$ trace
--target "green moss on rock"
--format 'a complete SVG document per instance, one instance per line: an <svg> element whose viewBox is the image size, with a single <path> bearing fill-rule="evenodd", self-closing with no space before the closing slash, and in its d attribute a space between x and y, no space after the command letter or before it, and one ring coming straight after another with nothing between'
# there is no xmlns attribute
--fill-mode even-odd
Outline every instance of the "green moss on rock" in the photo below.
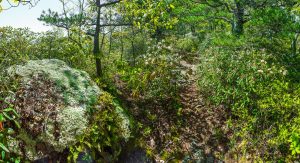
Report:
<svg viewBox="0 0 300 163"><path fill-rule="evenodd" d="M125 139L125 141L128 141L132 133L131 133L132 121L131 119L124 109L124 108L121 107L117 102L113 102L115 109L115 111L119 120L118 126L119 125L121 132L122 130L121 135L121 137Z"/></svg>
<svg viewBox="0 0 300 163"><path fill-rule="evenodd" d="M64 62L54 59L48 60L34 60L22 65L11 66L7 71L11 78L20 78L21 87L15 94L14 100L17 112L21 115L21 122L22 129L17 137L8 142L14 153L22 155L27 159L31 161L39 159L51 154L61 152L68 147L76 146L83 139L94 145L90 148L101 146L101 151L106 146L111 146L117 156L120 150L120 142L128 141L131 135L131 125L132 121L126 112L114 99L109 93L101 91L95 83L94 83L86 72L70 68Z"/></svg>
<svg viewBox="0 0 300 163"><path fill-rule="evenodd" d="M70 68L67 64L62 61L55 59L47 59L45 60L34 60L30 61L24 65L17 65L10 67L7 71L10 76L21 76L24 83L28 82L33 76L38 74L42 74L48 77L48 79L56 83L58 88L63 92L66 104L69 105L79 105L87 103L91 103L89 98L92 96L98 96L101 92L95 83L94 83L86 72Z"/></svg>
<svg viewBox="0 0 300 163"><path fill-rule="evenodd" d="M88 122L90 114L87 113L89 108L96 103L97 99L102 93L98 86L94 83L86 72L70 68L62 61L54 59L48 60L33 60L23 65L16 65L8 68L7 73L12 78L20 78L21 89L16 91L17 92L12 103L15 103L16 109L22 117L22 130L15 141L10 141L10 147L20 143L16 141L22 142L25 146L18 148L26 151L27 152L22 154L29 160L33 161L54 152L61 152L66 148L73 145L78 141L77 138L84 133L88 126ZM46 146L47 150L40 150L37 145ZM36 130L34 124L40 124ZM29 102L20 104L21 100ZM20 151L15 151L15 153L20 153Z"/></svg>

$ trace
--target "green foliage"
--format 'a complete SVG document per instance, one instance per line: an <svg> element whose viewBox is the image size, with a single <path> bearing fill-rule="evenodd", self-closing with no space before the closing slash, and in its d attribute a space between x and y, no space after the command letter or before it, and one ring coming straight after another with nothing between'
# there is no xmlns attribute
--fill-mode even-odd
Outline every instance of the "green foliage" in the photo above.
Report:
<svg viewBox="0 0 300 163"><path fill-rule="evenodd" d="M139 57L143 57L141 56L146 53L148 46L146 40L145 42L145 37L141 34L136 34L136 35L130 38L127 38L130 40L127 40L132 42L132 44L127 48L125 56L123 56L127 61L129 64L133 66L136 65L137 61Z"/></svg>
<svg viewBox="0 0 300 163"><path fill-rule="evenodd" d="M123 130L122 125L124 125L122 119L120 119L120 116L116 110L119 105L113 98L109 93L105 93L100 96L98 105L91 114L93 115L88 128L84 135L79 137L79 142L74 146L70 148L70 154L67 160L76 162L77 159L80 153L86 152L88 158L92 158L94 160L98 162L112 162L117 160L122 148L121 143L125 141L123 136L125 131Z"/></svg>
<svg viewBox="0 0 300 163"><path fill-rule="evenodd" d="M192 38L188 36L188 37L181 39L178 40L176 44L177 44L177 48L181 51L185 53L190 52L196 52L197 48L198 49L197 45L198 47L197 40L194 38Z"/></svg>
<svg viewBox="0 0 300 163"><path fill-rule="evenodd" d="M170 97L176 97L178 89L180 86L179 79L182 78L178 64L180 58L178 54L173 54L167 49L172 48L169 43L163 41L155 45L150 45L146 54L139 57L137 63L135 67L128 66L121 69L120 73L122 80L126 82L128 87L132 92L133 97L139 97L141 96L147 99L155 99L159 100L163 99L167 99ZM165 47L169 46L168 48Z"/></svg>
<svg viewBox="0 0 300 163"><path fill-rule="evenodd" d="M202 92L206 94L209 99L216 104L222 104L226 106L230 109L232 115L229 124L234 132L234 137L238 144L241 151L255 151L256 159L271 160L284 160L289 161L298 159L299 157L296 152L298 144L296 134L298 132L300 112L299 108L299 84L289 81L290 74L293 70L283 64L281 56L270 54L267 50L254 48L251 44L246 42L242 39L226 39L225 41L220 38L215 38L211 41L215 48L208 47L205 52L200 56L199 75L199 85Z"/></svg>
<svg viewBox="0 0 300 163"><path fill-rule="evenodd" d="M159 29L172 29L174 24L178 23L178 19L172 15L172 10L176 8L171 2L172 1L155 0L151 0L139 1L135 0L133 1L125 0L119 10L130 20L134 22L132 23L139 28L142 28L151 31L151 32L155 32Z"/></svg>
<svg viewBox="0 0 300 163"><path fill-rule="evenodd" d="M19 116L13 108L13 107L11 104L7 103L2 99L0 99L0 145L0 151L1 153L0 162L10 162L19 163L20 161L20 157L15 156L13 153L11 153L10 149L7 143L8 138L14 135L16 131L16 129L20 128L20 125L18 121Z"/></svg>
<svg viewBox="0 0 300 163"><path fill-rule="evenodd" d="M202 91L208 95L213 94L217 96L209 96L213 101L220 104L230 104L234 101L242 101L245 103L239 105L246 106L250 104L253 91L255 90L257 83L264 81L270 81L279 75L283 77L283 73L287 71L283 67L279 67L276 65L268 64L268 60L272 59L272 56L266 53L265 50L256 50L253 48L248 48L244 47L240 49L239 42L234 43L236 48L231 49L227 48L233 46L228 43L228 39L224 43L221 39L218 43L221 47L208 48L200 57L201 63L199 69L199 78L202 80L199 80L199 84Z"/></svg>
<svg viewBox="0 0 300 163"><path fill-rule="evenodd" d="M16 0L9 0L5 1L8 3L3 3L2 0L0 0L0 13L4 10L5 10L9 9L13 7L17 7L21 5L28 5L30 4L32 6L36 4L38 4L36 3L40 0L30 0L26 1Z"/></svg>
<svg viewBox="0 0 300 163"><path fill-rule="evenodd" d="M0 43L0 69L2 69L16 63L21 63L29 59L29 55L34 53L35 55L36 53L34 46L31 44L34 40L35 33L31 32L26 29L15 29L7 27L8 28L0 28L0 34L1 38Z"/></svg>
<svg viewBox="0 0 300 163"><path fill-rule="evenodd" d="M238 150L260 161L284 161L289 162L299 159L300 143L299 77L300 73L299 36L299 2L295 0L214 0L196 1L188 0L184 1L176 0L123 0L118 5L102 8L100 21L102 34L100 39L101 45L101 66L105 70L103 78L97 80L105 89L138 99L151 101L172 100L177 99L182 77L180 65L180 61L189 58L194 61L195 53L199 52L200 62L198 71L199 75L199 86L203 94L215 104L220 104L226 107L230 115L228 123L233 132L232 140L235 144ZM93 41L89 35L94 35L95 14L97 8L94 1L67 3L72 1L63 1L66 13L62 14L51 11L42 13L40 20L48 24L66 29L68 36L64 36L64 31L55 31L43 33L34 33L24 29L0 28L0 60L1 80L0 90L1 96L7 97L10 90L16 87L12 82L5 82L2 72L10 65L23 62L31 59L58 58L77 68L85 70L91 74L95 74L94 56L91 55ZM119 107L109 95L105 93L100 100L100 108L90 110L93 115L90 126L85 135L79 138L80 143L70 149L71 153L70 160L76 160L81 151L90 151L91 156L98 161L112 162L116 159L120 151L120 146L115 146L121 142L118 118L114 109ZM143 137L148 137L156 129L140 123L143 127ZM103 23L115 23L134 24L134 27L123 26L119 28L110 26L107 29ZM117 12L118 21L108 20L107 9ZM147 120L156 121L159 117L145 109ZM75 81L66 71L71 86L77 90ZM163 157L169 157L169 153L163 152ZM178 110L179 114L186 108L182 108Z"/></svg>
<svg viewBox="0 0 300 163"><path fill-rule="evenodd" d="M293 132L289 140L290 144L291 142L290 149L292 152L293 157L295 155L299 155L300 153L300 139L299 130L298 132L294 133L296 132Z"/></svg>
<svg viewBox="0 0 300 163"><path fill-rule="evenodd" d="M1 38L0 43L0 69L3 70L11 65L23 63L29 60L42 59L49 59L54 58L59 59L64 61L73 67L83 69L89 73L93 74L94 67L92 61L93 56L88 54L91 54L91 40L86 37L81 39L83 43L79 44L66 37L59 31L51 31L44 33L34 33L27 29L14 29L10 27L6 27L4 28L0 28L0 34Z"/></svg>
<svg viewBox="0 0 300 163"><path fill-rule="evenodd" d="M8 78L5 76L3 70L2 72L2 67L0 67L0 84L1 82L0 89L0 152L1 156L0 158L0 162L10 162L19 163L21 159L21 158L13 153L7 143L8 143L8 139L15 136L17 131L20 127L19 120L19 116L14 109L13 105L7 102L6 102L4 98L8 98L6 99L12 98L12 92L10 91L15 91L19 87L18 80L12 80ZM1 65L5 67L5 64Z"/></svg>
<svg viewBox="0 0 300 163"><path fill-rule="evenodd" d="M300 112L300 97L299 95L300 87L299 83L295 84L289 82L285 82L276 80L256 91L260 98L257 102L257 106L256 115L252 117L256 119L253 122L253 124L248 124L256 127L252 127L254 132L266 136L261 138L261 142L265 141L271 148L281 152L281 157L289 159L299 159L300 154L296 151L299 145L297 142L297 136L299 132L300 122L299 124ZM279 157L270 155L269 158L274 158ZM291 152L287 150L289 144ZM262 146L257 144L256 146Z"/></svg>

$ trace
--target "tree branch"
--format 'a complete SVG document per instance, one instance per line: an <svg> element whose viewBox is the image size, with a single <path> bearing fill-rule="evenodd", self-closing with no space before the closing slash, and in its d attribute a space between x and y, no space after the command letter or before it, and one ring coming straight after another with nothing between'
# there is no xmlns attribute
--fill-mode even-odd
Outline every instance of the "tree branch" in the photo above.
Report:
<svg viewBox="0 0 300 163"><path fill-rule="evenodd" d="M207 19L217 19L222 20L231 24L233 21L233 20L223 16L208 16ZM196 15L190 15L193 16L206 16L204 15L194 14Z"/></svg>
<svg viewBox="0 0 300 163"><path fill-rule="evenodd" d="M100 25L100 27L104 27L115 26L113 27L122 26L130 26L133 24L127 23L122 23L120 24L104 24Z"/></svg>
<svg viewBox="0 0 300 163"><path fill-rule="evenodd" d="M234 11L233 10L228 3L224 2L218 2L214 4L211 3L206 0L199 0L201 1L197 0L199 1L194 1L194 3L204 4L209 6L210 7L216 8L220 7L225 6L226 9L230 12Z"/></svg>
<svg viewBox="0 0 300 163"><path fill-rule="evenodd" d="M99 7L100 8L112 5L116 4L121 2L123 0L118 0L110 2L109 2L102 4L98 3L96 4L98 8Z"/></svg>
<svg viewBox="0 0 300 163"><path fill-rule="evenodd" d="M37 4L32 4L32 0L17 0L17 4L13 4L9 1L11 0L6 0L9 5L9 7L1 10L9 10L11 8L20 6L20 4L21 4L25 5L30 4L30 7L33 7Z"/></svg>

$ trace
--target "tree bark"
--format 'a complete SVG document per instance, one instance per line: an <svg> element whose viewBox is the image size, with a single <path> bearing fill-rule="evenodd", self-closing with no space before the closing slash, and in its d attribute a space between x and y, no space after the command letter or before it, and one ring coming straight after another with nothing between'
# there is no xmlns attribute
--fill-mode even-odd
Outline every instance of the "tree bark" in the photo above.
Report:
<svg viewBox="0 0 300 163"><path fill-rule="evenodd" d="M244 14L244 9L243 5L239 2L235 1L236 9L235 7L234 14L235 20L233 22L232 29L234 34L238 36L242 35L244 31L244 25L245 21L244 18L245 12Z"/></svg>
<svg viewBox="0 0 300 163"><path fill-rule="evenodd" d="M296 56L297 54L297 42L299 37L299 33L296 33L292 41L291 47L293 56Z"/></svg>
<svg viewBox="0 0 300 163"><path fill-rule="evenodd" d="M100 22L101 8L98 8L97 14L96 27L96 28L94 36L94 46L93 53L95 57L96 65L96 69L97 73L96 71L98 77L102 77L103 76L102 67L100 52L99 38L100 34ZM97 4L99 2L100 4L100 0L97 0Z"/></svg>
<svg viewBox="0 0 300 163"><path fill-rule="evenodd" d="M120 57L122 63L123 60L124 50L124 43L123 38L123 34L122 32L121 39L121 59ZM123 29L121 26L121 30L123 33Z"/></svg>
<svg viewBox="0 0 300 163"><path fill-rule="evenodd" d="M136 62L135 59L136 61L135 54L135 50L134 41L135 35L134 28L132 25L132 37L131 42L132 50L133 62L133 66L137 65L136 64Z"/></svg>
<svg viewBox="0 0 300 163"><path fill-rule="evenodd" d="M111 53L112 45L112 36L113 30L111 26L109 28L110 33L109 42L109 50L108 55L112 54ZM112 12L110 8L109 13L109 22L113 21L112 20Z"/></svg>

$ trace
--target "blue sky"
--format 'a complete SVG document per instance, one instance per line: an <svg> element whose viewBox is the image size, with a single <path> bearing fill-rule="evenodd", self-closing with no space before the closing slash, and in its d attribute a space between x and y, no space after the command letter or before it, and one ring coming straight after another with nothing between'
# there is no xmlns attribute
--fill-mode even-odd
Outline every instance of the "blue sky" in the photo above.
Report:
<svg viewBox="0 0 300 163"><path fill-rule="evenodd" d="M36 19L41 15L41 14L43 10L48 10L50 7L50 9L55 11L59 11L61 7L59 0L40 0L38 4L35 7L31 8L27 5L28 6L21 6L7 10L2 11L0 14L0 27L6 26L10 26L18 28L19 27L29 27L32 31L39 32L46 31L52 28L47 26L43 25L44 24ZM5 8L6 4L4 2L4 7L2 8Z"/></svg>

